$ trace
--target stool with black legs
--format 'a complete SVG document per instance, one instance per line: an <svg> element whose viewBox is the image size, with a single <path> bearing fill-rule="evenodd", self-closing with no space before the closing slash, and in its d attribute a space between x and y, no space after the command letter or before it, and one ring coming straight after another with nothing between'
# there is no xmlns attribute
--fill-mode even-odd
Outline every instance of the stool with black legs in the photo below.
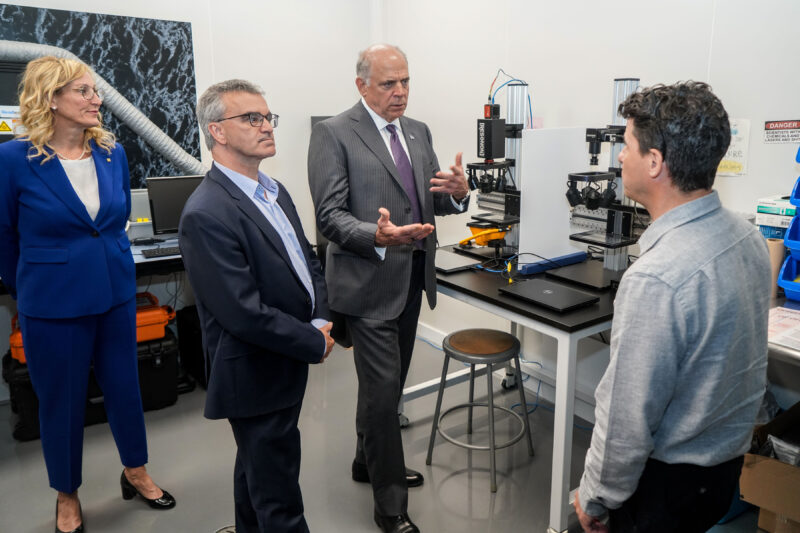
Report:
<svg viewBox="0 0 800 533"><path fill-rule="evenodd" d="M509 333L487 329L467 329L452 333L443 340L443 348L445 356L428 449L426 464L431 465L434 442L437 430L444 439L458 446L473 450L484 450L490 452L491 492L497 492L495 458L495 450L510 446L524 437L527 438L529 455L535 455L527 415L527 406L521 376L519 355L520 343L518 339ZM443 419L455 410L467 408L468 412L467 434L472 434L472 411L475 406L488 407L489 435L489 446L479 446L458 440L449 435L440 427ZM494 405L492 371L494 365L508 362L513 359L515 363L514 371L523 415L518 414L510 409ZM457 405L440 413L450 357L470 365L469 397L468 402ZM520 432L506 442L495 443L494 409L503 410L518 420L521 425ZM488 402L474 402L474 387L475 367L478 363L486 366Z"/></svg>

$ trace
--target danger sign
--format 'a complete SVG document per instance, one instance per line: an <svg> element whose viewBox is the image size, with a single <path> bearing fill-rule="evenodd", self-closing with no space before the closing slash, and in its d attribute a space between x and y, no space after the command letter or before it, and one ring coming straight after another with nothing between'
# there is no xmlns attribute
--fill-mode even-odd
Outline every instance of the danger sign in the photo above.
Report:
<svg viewBox="0 0 800 533"><path fill-rule="evenodd" d="M800 143L800 120L780 120L778 121L769 121L765 122L764 135L764 142L768 144L793 143Z"/></svg>
<svg viewBox="0 0 800 533"><path fill-rule="evenodd" d="M0 132L5 132L9 133L13 131L9 124L5 121L0 121Z"/></svg>

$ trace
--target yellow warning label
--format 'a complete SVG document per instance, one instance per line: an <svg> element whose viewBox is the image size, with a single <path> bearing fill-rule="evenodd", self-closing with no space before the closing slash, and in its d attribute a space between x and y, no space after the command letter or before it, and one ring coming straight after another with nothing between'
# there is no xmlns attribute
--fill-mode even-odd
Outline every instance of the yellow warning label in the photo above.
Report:
<svg viewBox="0 0 800 533"><path fill-rule="evenodd" d="M6 121L0 121L0 132L11 132L12 130L11 128Z"/></svg>

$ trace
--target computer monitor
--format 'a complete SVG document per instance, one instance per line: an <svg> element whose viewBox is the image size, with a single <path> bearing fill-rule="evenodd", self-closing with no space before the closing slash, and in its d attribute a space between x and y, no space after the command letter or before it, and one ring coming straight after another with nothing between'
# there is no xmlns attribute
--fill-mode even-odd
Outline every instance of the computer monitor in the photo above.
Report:
<svg viewBox="0 0 800 533"><path fill-rule="evenodd" d="M151 215L153 234L160 235L178 232L180 218L184 205L190 196L203 179L202 175L195 176L165 177L150 177L146 179L148 192Z"/></svg>

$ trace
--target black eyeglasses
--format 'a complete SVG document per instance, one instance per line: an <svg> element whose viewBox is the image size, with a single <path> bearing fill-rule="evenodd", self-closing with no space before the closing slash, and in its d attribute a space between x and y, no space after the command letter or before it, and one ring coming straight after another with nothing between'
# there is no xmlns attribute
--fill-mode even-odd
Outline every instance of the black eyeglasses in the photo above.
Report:
<svg viewBox="0 0 800 533"><path fill-rule="evenodd" d="M96 96L102 100L103 98L103 94L97 88L88 86L82 86L77 88L73 88L74 91L80 93L85 100L90 101Z"/></svg>
<svg viewBox="0 0 800 533"><path fill-rule="evenodd" d="M263 123L265 119L270 123L273 128L278 126L279 115L271 113L264 115L258 112L250 112L230 117L222 118L213 122L220 122L236 118L247 117L251 126L254 127L260 127Z"/></svg>

